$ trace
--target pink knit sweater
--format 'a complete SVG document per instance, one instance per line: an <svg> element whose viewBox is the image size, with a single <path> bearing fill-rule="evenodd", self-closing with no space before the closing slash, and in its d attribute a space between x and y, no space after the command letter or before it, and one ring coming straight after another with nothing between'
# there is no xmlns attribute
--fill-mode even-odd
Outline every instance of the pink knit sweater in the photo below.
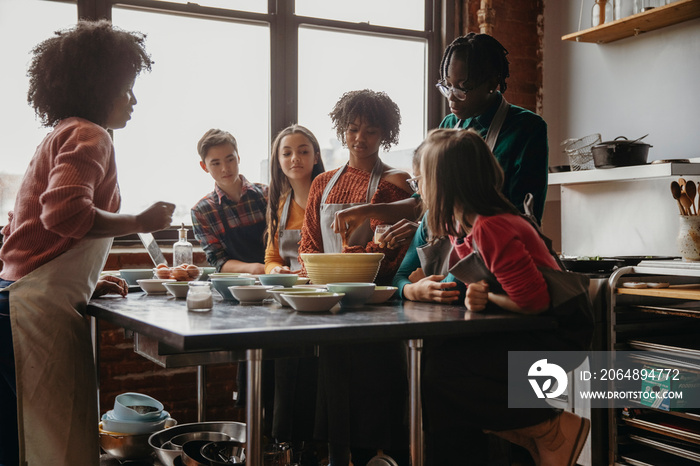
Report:
<svg viewBox="0 0 700 466"><path fill-rule="evenodd" d="M92 229L96 208L116 213L121 205L112 140L106 129L81 118L68 118L60 122L38 147L22 180L13 211L9 216L9 221L2 231L4 243L0 251L3 268L0 277L6 280L17 280L71 248Z"/></svg>

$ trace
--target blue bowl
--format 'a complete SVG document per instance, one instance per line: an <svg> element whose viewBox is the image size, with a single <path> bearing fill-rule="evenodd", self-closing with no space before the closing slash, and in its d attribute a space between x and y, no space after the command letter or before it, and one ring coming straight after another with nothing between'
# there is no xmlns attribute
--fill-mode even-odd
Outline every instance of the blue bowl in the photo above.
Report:
<svg viewBox="0 0 700 466"><path fill-rule="evenodd" d="M217 292L221 295L224 300L236 300L228 288L232 286L251 285L255 285L255 278L251 277L244 277L241 276L237 277L214 277L209 279Z"/></svg>
<svg viewBox="0 0 700 466"><path fill-rule="evenodd" d="M261 284L268 286L275 286L292 287L297 284L298 276L297 274L262 274L258 276Z"/></svg>
<svg viewBox="0 0 700 466"><path fill-rule="evenodd" d="M329 292L338 293L344 293L345 295L340 302L341 308L354 308L359 307L366 303L372 296L376 287L374 283L328 283L326 286Z"/></svg>

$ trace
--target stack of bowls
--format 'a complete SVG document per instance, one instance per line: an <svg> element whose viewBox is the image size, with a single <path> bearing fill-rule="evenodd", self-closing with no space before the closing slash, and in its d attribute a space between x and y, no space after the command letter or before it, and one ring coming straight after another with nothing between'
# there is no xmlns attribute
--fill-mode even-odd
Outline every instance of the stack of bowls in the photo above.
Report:
<svg viewBox="0 0 700 466"><path fill-rule="evenodd" d="M331 283L363 282L361 283L373 282L376 277L381 261L384 257L384 253L302 253L301 256L312 283L317 285Z"/></svg>
<svg viewBox="0 0 700 466"><path fill-rule="evenodd" d="M120 460L134 460L149 457L152 451L148 444L148 439L151 434L172 426L176 423L163 408L163 404L150 396L138 393L129 392L118 395L115 400L114 408L103 415L99 426L100 436L100 443L103 450Z"/></svg>

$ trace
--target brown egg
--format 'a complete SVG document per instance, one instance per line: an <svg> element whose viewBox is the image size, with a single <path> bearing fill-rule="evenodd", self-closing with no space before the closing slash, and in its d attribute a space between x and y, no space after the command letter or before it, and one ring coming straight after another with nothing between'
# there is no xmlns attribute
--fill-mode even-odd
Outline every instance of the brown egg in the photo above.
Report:
<svg viewBox="0 0 700 466"><path fill-rule="evenodd" d="M186 270L185 270L181 268L177 267L172 269L171 270L170 278L172 278L178 281L188 281L190 277Z"/></svg>
<svg viewBox="0 0 700 466"><path fill-rule="evenodd" d="M171 272L170 268L165 267L167 268L157 268L155 271L157 278L162 279L167 279L171 278Z"/></svg>
<svg viewBox="0 0 700 466"><path fill-rule="evenodd" d="M169 269L168 265L164 263L160 263L162 264L158 264L156 268L158 269L167 268Z"/></svg>
<svg viewBox="0 0 700 466"><path fill-rule="evenodd" d="M200 268L194 265L188 265L186 269L187 272L190 278L194 279L198 278L200 274Z"/></svg>

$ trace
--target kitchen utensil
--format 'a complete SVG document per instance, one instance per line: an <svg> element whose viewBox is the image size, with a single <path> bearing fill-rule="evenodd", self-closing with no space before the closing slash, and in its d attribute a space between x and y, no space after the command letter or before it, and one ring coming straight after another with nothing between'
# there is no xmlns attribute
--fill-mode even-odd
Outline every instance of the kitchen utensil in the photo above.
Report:
<svg viewBox="0 0 700 466"><path fill-rule="evenodd" d="M691 209L692 201L684 190L681 194L681 196L680 201L683 206L686 213L686 215L693 215L693 213Z"/></svg>
<svg viewBox="0 0 700 466"><path fill-rule="evenodd" d="M227 422L217 421L215 422L207 422L183 424L163 430L153 434L149 437L148 442L155 452L159 460L166 466L174 466L176 458L179 458L181 451L167 448L170 440L177 435L188 432L222 432L226 434L233 440L244 442L246 441L246 424L237 422Z"/></svg>
<svg viewBox="0 0 700 466"><path fill-rule="evenodd" d="M140 239L147 251L155 266L157 266L160 264L167 264L167 260L165 258L152 233L137 233Z"/></svg>
<svg viewBox="0 0 700 466"><path fill-rule="evenodd" d="M206 445L201 449L202 456L208 460L212 466L225 466L233 464L241 464L245 463L245 449L243 443L235 441L225 441L221 442L213 442Z"/></svg>
<svg viewBox="0 0 700 466"><path fill-rule="evenodd" d="M305 265L312 284L326 284L330 282L372 282L376 277L381 262L384 257L384 253L302 253L301 258Z"/></svg>
<svg viewBox="0 0 700 466"><path fill-rule="evenodd" d="M591 148L595 145L601 142L601 135L596 133L577 139L568 139L562 142L562 145L570 163L570 169L573 171L586 170L595 168L591 151Z"/></svg>
<svg viewBox="0 0 700 466"><path fill-rule="evenodd" d="M258 276L258 278L262 285L271 286L276 286L291 287L297 284L298 275L294 274L262 274Z"/></svg>
<svg viewBox="0 0 700 466"><path fill-rule="evenodd" d="M700 216L695 215L695 216L688 215L679 217L680 225L679 234L676 241L679 252L684 260L689 261L700 261Z"/></svg>
<svg viewBox="0 0 700 466"><path fill-rule="evenodd" d="M205 446L210 443L210 441L204 440L192 440L185 443L184 444L181 451L180 456L185 466L210 466L210 462L202 456L201 449Z"/></svg>
<svg viewBox="0 0 700 466"><path fill-rule="evenodd" d="M174 449L182 449L185 444L190 441L204 441L211 442L226 441L230 440L230 436L221 432L207 431L201 431L197 432L186 432L175 436L171 438L170 443Z"/></svg>
<svg viewBox="0 0 700 466"><path fill-rule="evenodd" d="M361 307L373 294L376 287L374 283L328 283L327 286L328 291L334 293L344 293L345 295L340 302L341 308L347 309Z"/></svg>
<svg viewBox="0 0 700 466"><path fill-rule="evenodd" d="M697 189L696 185L693 180L688 180L685 187L685 191L688 197L690 198L691 202L691 208L695 215L697 215L697 210L695 206L695 197L697 193Z"/></svg>
<svg viewBox="0 0 700 466"><path fill-rule="evenodd" d="M672 194L673 198L677 200L679 210L681 215L687 215L681 201L682 191L680 184L676 181L671 181L670 187Z"/></svg>
<svg viewBox="0 0 700 466"><path fill-rule="evenodd" d="M649 149L651 145L645 143L637 142L640 138L630 142L625 136L619 136L611 141L607 141L594 145L591 149L595 166L597 168L610 168L627 166L642 165L646 164Z"/></svg>

